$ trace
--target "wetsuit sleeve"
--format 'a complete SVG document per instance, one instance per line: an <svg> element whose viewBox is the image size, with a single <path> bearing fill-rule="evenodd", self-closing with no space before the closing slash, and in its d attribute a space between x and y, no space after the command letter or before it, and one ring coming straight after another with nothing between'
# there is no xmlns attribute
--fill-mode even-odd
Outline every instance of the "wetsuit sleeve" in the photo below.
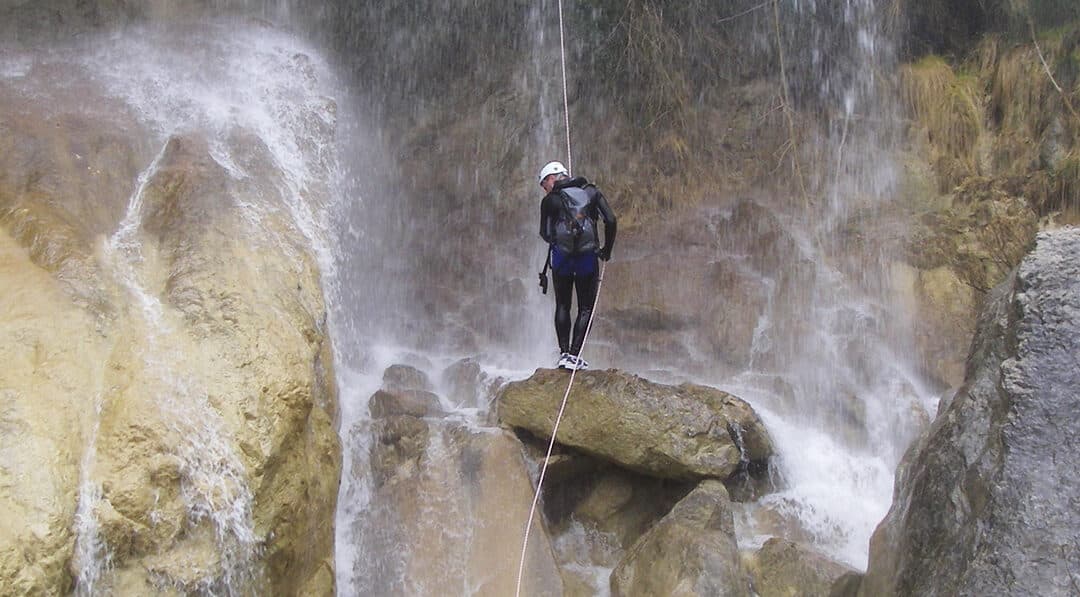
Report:
<svg viewBox="0 0 1080 597"><path fill-rule="evenodd" d="M552 207L552 196L548 193L541 202L540 211L540 228L539 232L542 239L549 244L554 244L554 215Z"/></svg>
<svg viewBox="0 0 1080 597"><path fill-rule="evenodd" d="M614 246L617 230L617 224L616 217L602 193L597 189L595 197L595 202L601 218L604 222L604 246L601 250L609 255Z"/></svg>

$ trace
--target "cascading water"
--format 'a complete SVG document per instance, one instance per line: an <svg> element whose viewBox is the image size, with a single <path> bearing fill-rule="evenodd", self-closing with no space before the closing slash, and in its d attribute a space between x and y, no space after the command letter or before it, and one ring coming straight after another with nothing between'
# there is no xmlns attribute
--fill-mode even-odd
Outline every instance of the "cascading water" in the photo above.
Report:
<svg viewBox="0 0 1080 597"><path fill-rule="evenodd" d="M869 535L890 504L894 468L934 399L908 358L907 313L889 297L886 253L863 254L840 240L852 217L887 204L897 177L890 152L894 123L883 80L893 67L892 43L883 29L884 8L871 0L835 4L778 1L775 21L768 3L745 10L747 53L776 54L778 42L785 45L792 109L821 114L821 127L792 152L802 164L808 196L762 200L791 246L779 254L762 257L755 252L770 251L741 231L715 239L716 260L737 258L746 276L758 277L766 291L765 306L755 328L749 368L720 377L681 372L682 362L654 357L645 366L676 378L708 382L747 398L761 412L777 444L777 491L746 507L738 520L741 546L750 548L778 529L761 527L761 510L801 528L793 535L856 567L865 567ZM523 377L550 358L550 308L533 289L523 300L511 294L500 295L528 305L527 325L519 317L508 322L509 341L485 336L481 330L507 308L487 302L492 318L472 321L483 342L471 353L429 342L446 335L445 319L460 317L462 302L477 298L467 290L442 288L447 279L418 265L415 269L370 272L380 287L410 285L417 295L457 292L424 313L394 301L391 322L404 312L425 323L418 335L410 325L391 324L385 336L403 344L368 350L369 360L341 384L347 410L343 419L348 454L354 459L343 483L338 515L339 591L364 593L401 585L415 547L396 541L385 520L392 520L393 505L373 505L371 474L372 426L363 404L380 385L379 371L397 361L413 364L435 376L458 356L476 356L487 379ZM528 43L510 77L515 95L535 102L517 117L535 119L531 138L517 138L526 156L526 170L564 153L554 2L507 7L489 19L511 32L523 27ZM344 19L346 30L382 31L380 40L362 39L358 46L380 48L421 73L437 64L446 70L431 75L443 81L468 62L468 54L451 40L470 18L436 2L411 16L361 8ZM446 221L424 220L417 205L406 214L367 207L366 220L350 222L381 246L382 230L397 233L388 263L395 263L402 249L418 261L426 260L432 235L444 242L440 250L459 259L451 272L469 280L478 255L459 248L462 224L452 210ZM612 539L573 524L555 540L562 566L578 569L600 595L607 591L606 574L615 563L600 556ZM529 250L513 249L522 258L508 263L497 256L482 262L485 280L472 288L477 295L491 292L491 279L521 277L522 263L538 264L543 249L526 241ZM598 82L575 80L575 64L600 48L584 46L585 26L569 21L571 96ZM503 226L528 239L534 235L535 204L525 200ZM388 78L395 92L377 93L373 112L394 114L398 86L421 95L422 84ZM415 173L399 172L364 196L399 195L399 189L417 185ZM630 350L605 347L615 366L644 372ZM540 199L531 180L503 181L497 196L513 192ZM436 100L427 97L403 111L421 123ZM601 131L578 128L585 155L603 150L589 145ZM444 167L459 167L437 149L423 154ZM454 525L470 529L478 521L454 516ZM401 37L401 22L415 28L416 37ZM378 69L368 70L365 80L384 81ZM484 414L483 401L460 415ZM606 33L587 38L599 44L609 41ZM588 161L574 161L589 176ZM467 194L477 190L466 183L458 190ZM578 114L603 108L587 104ZM482 111L483 107L461 105L461 110ZM718 228L731 213L722 209ZM504 355L495 346L514 347ZM461 63L440 59L453 54Z"/></svg>
<svg viewBox="0 0 1080 597"><path fill-rule="evenodd" d="M754 341L768 343L762 352L779 352L783 368L755 363L734 381L739 391L757 403L778 446L782 490L764 497L739 522L748 544L756 542L755 512L765 508L785 519L801 521L807 539L854 567L866 567L868 537L891 503L894 469L936 400L910 359L909 315L889 292L888 255L845 246L845 230L854 216L886 209L896 187L897 171L892 144L897 126L883 73L893 72L895 58L885 28L885 6L872 0L834 4L782 1L776 17L776 43L788 44L788 80L804 109L822 112L824 125L806 141L813 151L794 155L814 178L807 183L818 193L794 202L802 208L780 210L776 215L799 247L786 267L798 267L797 259L812 262L814 275L782 297L770 292L770 305ZM759 382L768 385L778 374L795 400L778 400L774 385L762 392Z"/></svg>
<svg viewBox="0 0 1080 597"><path fill-rule="evenodd" d="M172 342L168 310L153 298L157 281L140 277L142 189L155 174L170 136L194 130L206 137L212 159L240 186L263 170L282 173L262 183L283 199L280 205L262 204L259 191L239 195L249 227L275 242L275 231L261 226L270 215L282 210L314 248L321 266L335 342L344 471L335 519L338 594L473 592L481 579L469 577L466 560L486 521L469 510L476 480L437 468L468 450L466 436L494 434L488 403L499 382L524 377L551 359L550 304L534 288L543 248L535 238L537 188L532 175L510 180L504 172L533 171L542 161L563 157L553 2L506 4L494 25L483 24L484 8L440 1L424 7L335 6L305 16L290 2L223 2L302 26L310 21L336 31L312 34L344 46L338 68L379 69L394 89L343 89L313 48L267 25L128 29L92 43L80 63L150 130L160 152L142 174L123 222L108 244L112 275L144 311L147 383L161 392L159 406L186 440L178 451L190 521L211 520L225 570L197 587L204 593L246 594L258 585L260 538L253 533L251 496L236 449L221 433L199 379L174 379L170 363L186 357ZM766 303L754 329L748 368L706 380L674 359L649 363L675 378L709 382L746 398L760 411L778 447L779 490L745 509L738 523L744 549L761 540L760 509L799 521L806 540L856 567L865 566L867 538L891 501L892 472L915 429L914 409L930 410L933 401L906 358L905 315L889 298L884 254L861 255L838 240L852 215L877 208L891 193L890 110L876 77L892 68L891 43L881 31L882 7L872 0L838 3L779 1L779 23L755 13L753 52L775 52L777 40L787 46L791 102L824 114L819 136L804 143L824 150L799 154L812 198L776 198L769 207L794 248L763 267L755 262L753 239L716 238L716 260L744 257L739 267L762 280ZM383 383L384 369L405 362L427 373L446 421L429 426L427 450L417 460L419 487L452 486L448 491L418 495L409 512L375 484L377 436L367 401ZM101 542L94 512L103 495L93 476L95 434L91 434L83 466L77 522L78 591L98 594L111 566L109 546ZM483 106L470 106L452 92L443 97L413 80L431 76L448 88L454 77L468 77L484 55L469 54L461 34L497 36L519 55L505 71L475 84L494 88ZM574 523L554 541L563 566L579 570L602 595L616 557L610 538ZM426 122L440 102L483 113L476 131ZM514 162L486 163L490 133L510 121L531 123L511 127ZM423 124L440 134L411 142L428 153L387 155L388 138ZM438 555L396 531L419 517ZM34 68L33 61L13 59L0 64L0 77L17 77ZM244 161L249 142L264 146L271 168ZM435 168L456 168L457 187L430 181ZM511 243L506 248L470 245L467 233ZM451 371L473 371L467 390L457 392ZM412 557L438 561L421 575L410 566ZM504 548L517 551L518 528L506 528ZM733 216L724 206L715 218L720 227ZM336 147L323 143L337 127ZM572 55L586 54L579 40ZM471 203L453 195L476 194Z"/></svg>
<svg viewBox="0 0 1080 597"><path fill-rule="evenodd" d="M105 109L131 115L159 149L138 177L118 227L101 246L100 265L127 303L132 304L133 353L139 355L138 391L150 396L158 416L174 439L171 457L176 462L180 497L186 508L183 533L197 535L205 528L216 551L213 563L205 568L193 563L181 586L162 579L162 590L173 589L208 595L259 595L264 582L263 546L266 539L255 532L253 492L240 448L226 430L225 417L201 376L200 356L185 332L181 314L160 298L165 283L155 268L163 258L152 234L146 231L148 194L177 138L189 135L205 140L211 160L225 172L234 192L219 199L233 202L251 237L291 254L313 250L327 284L332 283L334 268L328 237L334 208L329 201L340 197L333 134L336 116L333 98L345 97L316 51L290 35L260 23L232 20L215 24L166 23L86 36L43 53L19 55L4 61L2 77L32 96L47 93L50 85L102 89L108 104L79 106L88 115ZM104 410L112 407L104 394L95 405L80 472L79 497L74 526L76 544L73 567L77 595L107 594L113 590L114 549L103 531L103 512L114 511L97 475L99 430ZM278 222L284 218L308 246L295 248ZM149 513L150 524L157 525L163 517L156 510ZM66 69L74 63L83 69L76 74ZM48 80L53 71L60 73L58 80Z"/></svg>

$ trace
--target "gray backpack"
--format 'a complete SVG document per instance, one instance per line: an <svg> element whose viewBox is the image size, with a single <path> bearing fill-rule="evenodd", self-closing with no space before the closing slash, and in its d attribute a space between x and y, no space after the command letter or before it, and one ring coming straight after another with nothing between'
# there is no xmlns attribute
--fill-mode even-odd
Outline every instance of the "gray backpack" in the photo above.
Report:
<svg viewBox="0 0 1080 597"><path fill-rule="evenodd" d="M589 217L587 209L591 203L591 199L587 191L579 187L564 187L559 193L562 204L561 214L555 225L555 233L556 245L564 255L578 255L596 251L599 246L595 220Z"/></svg>

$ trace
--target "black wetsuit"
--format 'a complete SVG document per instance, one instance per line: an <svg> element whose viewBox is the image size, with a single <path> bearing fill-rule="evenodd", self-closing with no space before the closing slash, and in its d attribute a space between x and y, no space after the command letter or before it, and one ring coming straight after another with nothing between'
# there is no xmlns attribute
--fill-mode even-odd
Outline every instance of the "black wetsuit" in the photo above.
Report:
<svg viewBox="0 0 1080 597"><path fill-rule="evenodd" d="M597 258L609 259L616 235L616 217L601 192L582 177L557 180L552 192L547 194L541 202L540 235L550 246L554 291L556 302L554 322L560 351L576 356L580 353L596 297L598 281L598 269ZM556 229L559 222L567 213L559 190L574 186L588 194L588 205L585 210L585 215L592 220L593 235L597 230L596 221L601 218L604 223L604 244L598 251L592 250L579 254L568 254L557 246ZM575 288L578 302L578 313L573 328L573 343L570 342L570 314L572 299ZM592 246L599 246L599 238L595 238Z"/></svg>

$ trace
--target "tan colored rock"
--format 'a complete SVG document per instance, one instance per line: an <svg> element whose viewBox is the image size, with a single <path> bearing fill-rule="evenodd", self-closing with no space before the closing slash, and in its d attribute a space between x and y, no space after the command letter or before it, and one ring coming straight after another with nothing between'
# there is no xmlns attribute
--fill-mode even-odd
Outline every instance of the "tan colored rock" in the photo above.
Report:
<svg viewBox="0 0 1080 597"><path fill-rule="evenodd" d="M72 303L62 283L32 262L29 252L0 227L0 334L0 474L0 592L7 594L59 595L67 593L72 581L68 566L74 550L73 519L76 511L80 466L86 446L93 436L94 405L102 399L104 371L93 363L101 361L109 348L107 339L96 331L94 317Z"/></svg>
<svg viewBox="0 0 1080 597"><path fill-rule="evenodd" d="M916 346L925 370L943 383L956 384L962 380L966 348L974 331L974 315L979 299L977 291L962 281L953 269L943 266L922 270L898 262L891 269L892 286L907 304L910 312L919 314L915 321L914 332Z"/></svg>
<svg viewBox="0 0 1080 597"><path fill-rule="evenodd" d="M627 553L611 575L612 595L618 597L629 597L661 595L735 597L747 597L751 595L749 579L742 566L734 534L734 525L726 490L718 480L705 480L673 508L671 512L650 529Z"/></svg>
<svg viewBox="0 0 1080 597"><path fill-rule="evenodd" d="M605 279L606 308L601 313L603 324L597 323L596 337L609 339L623 350L648 355L679 355L689 358L694 351L702 351L732 366L743 366L748 363L757 319L767 302L764 285L760 281L739 268L735 261L680 257L659 253L638 259L612 261ZM677 259L680 267L670 267Z"/></svg>
<svg viewBox="0 0 1080 597"><path fill-rule="evenodd" d="M567 481L561 486L553 484L551 488L545 491L545 501L561 498L575 504L569 515L586 526L612 537L620 549L628 549L657 521L667 514L676 503L685 496L692 486L638 475L608 464L606 469Z"/></svg>
<svg viewBox="0 0 1080 597"><path fill-rule="evenodd" d="M765 503L736 504L737 511L741 510L753 530L754 534L760 536L776 536L802 543L812 544L817 539L812 531L806 528L805 524L798 517L797 510L785 499L775 500L771 499L763 501Z"/></svg>
<svg viewBox="0 0 1080 597"><path fill-rule="evenodd" d="M476 358L465 358L457 361L443 370L440 376L443 386L447 388L447 398L453 403L459 405L477 405L481 397L481 384L485 377Z"/></svg>
<svg viewBox="0 0 1080 597"><path fill-rule="evenodd" d="M393 415L408 415L416 417L435 416L444 414L438 396L434 393L421 390L403 390L395 391L379 390L369 399L369 412L373 418L380 418Z"/></svg>
<svg viewBox="0 0 1080 597"><path fill-rule="evenodd" d="M472 431L459 423L399 415L374 422L371 464L376 480L371 501L362 517L352 523L362 549L353 563L354 587L361 594L390 594L423 595L465 592L476 595L502 596L515 594L524 529L533 499L533 486L527 472L519 443L506 431ZM563 594L562 581L539 511L531 529L522 584L522 595L554 596Z"/></svg>
<svg viewBox="0 0 1080 597"><path fill-rule="evenodd" d="M855 571L851 568L798 543L778 538L771 538L749 560L747 567L753 580L753 588L759 597L829 597L831 589L837 579L846 574Z"/></svg>
<svg viewBox="0 0 1080 597"><path fill-rule="evenodd" d="M395 364L390 366L384 371L383 380L383 387L392 390L417 390L430 391L432 388L431 383L427 375L415 367L403 364Z"/></svg>
<svg viewBox="0 0 1080 597"><path fill-rule="evenodd" d="M669 386L650 382L633 375L610 370L579 372L559 430L558 442L642 473L665 478L690 479L705 477L726 478L747 462L766 462L772 452L772 445L764 426L751 407L739 398L716 389L688 384ZM507 384L498 395L498 417L505 424L526 429L540 437L549 437L566 388L568 373L560 370L538 370L531 378Z"/></svg>
<svg viewBox="0 0 1080 597"><path fill-rule="evenodd" d="M963 381L964 364L974 330L977 311L987 292L1002 280L1020 261L1033 242L1038 226L1038 218L1023 198L1010 195L999 180L973 176L967 178L953 193L950 205L924 215L913 228L907 251L910 266L895 266L892 272L893 286L916 315L914 321L915 341L925 369L944 385L955 387Z"/></svg>
<svg viewBox="0 0 1080 597"><path fill-rule="evenodd" d="M340 468L338 441L332 423L338 409L321 283L310 240L298 229L279 191L281 174L270 168L246 180L231 176L211 156L206 142L196 134L171 138L163 148L147 142L155 138L77 69L56 68L73 90L46 104L28 101L9 86L0 87L0 280L4 301L19 301L0 313L4 370L0 376L6 421L4 445L12 449L3 466L18 482L0 485L0 500L11 515L0 530L0 594L69 594L76 579L98 592L120 595L233 590L285 594L333 594L333 520ZM231 148L236 159L255 169L272 163L264 145L243 140ZM137 176L147 169L141 209L127 213ZM319 187L311 188L311 202L325 200ZM117 234L129 214L130 232Z"/></svg>

